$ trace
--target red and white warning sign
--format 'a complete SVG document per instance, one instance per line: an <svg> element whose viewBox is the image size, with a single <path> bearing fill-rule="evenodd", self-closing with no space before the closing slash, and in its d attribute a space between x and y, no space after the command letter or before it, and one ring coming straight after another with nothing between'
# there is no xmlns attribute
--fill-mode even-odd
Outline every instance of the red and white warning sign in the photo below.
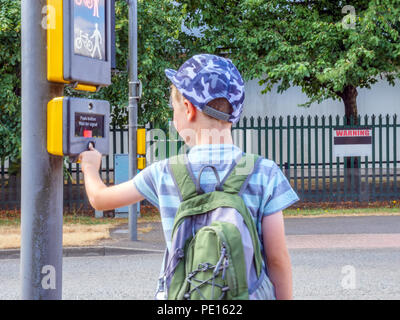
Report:
<svg viewBox="0 0 400 320"><path fill-rule="evenodd" d="M336 157L364 156L372 157L372 129L367 127L363 128L357 128L334 128L333 137L333 156Z"/></svg>

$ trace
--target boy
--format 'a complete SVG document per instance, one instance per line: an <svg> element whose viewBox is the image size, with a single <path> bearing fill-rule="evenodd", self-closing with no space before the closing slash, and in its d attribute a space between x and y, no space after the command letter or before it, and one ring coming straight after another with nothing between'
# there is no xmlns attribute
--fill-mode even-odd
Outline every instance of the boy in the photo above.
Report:
<svg viewBox="0 0 400 320"><path fill-rule="evenodd" d="M216 168L220 177L225 177L233 162L243 154L242 150L233 144L231 129L232 124L237 122L243 109L244 93L244 84L240 74L230 60L213 55L203 54L193 57L184 63L178 71L167 69L166 75L172 83L170 103L173 110L173 120L176 130L190 148L188 155L189 163L195 177L198 177L200 167L210 163ZM275 162L263 158L251 176L242 198L252 215L256 224L263 252L265 253L267 273L275 289L275 298L280 299L292 299L292 283L291 264L285 240L282 210L299 200L286 178ZM145 198L159 208L167 247L171 246L171 234L175 215L180 203L180 199L168 166L168 159L156 162L140 172L133 180L111 187L106 187L98 175L102 155L92 148L91 151L83 152L80 157L84 174L86 190L91 205L98 210L107 210L135 203ZM204 192L212 192L216 184L216 177L210 167L201 174L200 185Z"/></svg>

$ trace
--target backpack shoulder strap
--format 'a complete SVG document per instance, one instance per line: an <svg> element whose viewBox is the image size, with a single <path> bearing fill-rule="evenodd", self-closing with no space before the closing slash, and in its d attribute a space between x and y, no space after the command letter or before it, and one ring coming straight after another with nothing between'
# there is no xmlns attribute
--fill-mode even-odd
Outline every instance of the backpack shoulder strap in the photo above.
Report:
<svg viewBox="0 0 400 320"><path fill-rule="evenodd" d="M194 175L190 167L188 158L186 154L179 154L168 159L168 164L171 175L175 185L179 192L180 200L183 201L196 195L197 194L196 190L195 179Z"/></svg>
<svg viewBox="0 0 400 320"><path fill-rule="evenodd" d="M224 191L229 193L241 195L245 189L255 168L262 159L262 157L258 155L249 153L246 153L235 161L230 169L224 178L217 187L217 190ZM189 160L187 154L179 154L168 159L168 167L175 185L179 192L181 202L197 195L199 187L199 179L196 179L190 167Z"/></svg>
<svg viewBox="0 0 400 320"><path fill-rule="evenodd" d="M255 169L258 165L262 158L261 156L254 154L244 154L234 168L226 176L221 182L224 191L229 193L241 195L245 189L248 184L250 178Z"/></svg>
<svg viewBox="0 0 400 320"><path fill-rule="evenodd" d="M235 160L225 177L217 186L216 190L227 192L233 194L242 194L248 183L252 173L262 158L261 156L254 154L244 154L240 158ZM175 185L179 192L180 200L183 201L195 196L199 193L199 179L196 179L191 169L187 154L179 154L168 159L168 164L171 175ZM218 180L219 180L217 172L216 175Z"/></svg>

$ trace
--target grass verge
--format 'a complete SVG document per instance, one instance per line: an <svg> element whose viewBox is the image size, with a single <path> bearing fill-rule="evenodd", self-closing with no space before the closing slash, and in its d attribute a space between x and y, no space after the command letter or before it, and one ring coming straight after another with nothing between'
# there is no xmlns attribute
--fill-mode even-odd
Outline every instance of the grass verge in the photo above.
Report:
<svg viewBox="0 0 400 320"><path fill-rule="evenodd" d="M283 212L285 217L325 217L348 216L367 216L378 215L383 216L392 215L400 215L400 207L391 207L393 208L384 207L380 208L378 207L376 208L342 208L338 209L332 208L314 208L306 209L302 208L292 209L287 209Z"/></svg>
<svg viewBox="0 0 400 320"><path fill-rule="evenodd" d="M97 241L110 238L109 230L114 224L99 224L93 225L71 224L63 225L63 246L88 246L96 244ZM0 249L13 249L20 248L21 238L20 226L9 226L0 225Z"/></svg>
<svg viewBox="0 0 400 320"><path fill-rule="evenodd" d="M105 240L110 238L110 230L120 225L128 224L128 219L100 218L95 218L90 216L68 215L63 217L63 246L87 246L94 245L101 240ZM21 238L20 223L21 222L19 213L14 211L2 211L0 214L0 249L15 249L20 247ZM138 219L138 232L145 233L150 232L153 228L147 223L158 221L160 216L154 213L149 213L149 214Z"/></svg>

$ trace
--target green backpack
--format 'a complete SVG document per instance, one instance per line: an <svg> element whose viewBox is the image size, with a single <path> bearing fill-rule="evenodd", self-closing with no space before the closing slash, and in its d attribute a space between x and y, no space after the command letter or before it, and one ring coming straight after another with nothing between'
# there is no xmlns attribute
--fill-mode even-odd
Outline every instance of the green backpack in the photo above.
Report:
<svg viewBox="0 0 400 320"><path fill-rule="evenodd" d="M239 161L235 161L224 179L220 181L216 168L211 165L204 165L199 172L199 177L195 179L186 154L182 154L169 159L169 168L176 186L180 192L181 203L176 214L173 228L171 249L164 257L164 270L160 278L158 293L156 299L220 300L257 299L274 299L274 289L266 274L255 223L241 196L255 167L262 158L257 155L249 154L244 154ZM206 193L200 188L200 178L203 171L206 167L210 167L216 176L217 184L215 191Z"/></svg>

